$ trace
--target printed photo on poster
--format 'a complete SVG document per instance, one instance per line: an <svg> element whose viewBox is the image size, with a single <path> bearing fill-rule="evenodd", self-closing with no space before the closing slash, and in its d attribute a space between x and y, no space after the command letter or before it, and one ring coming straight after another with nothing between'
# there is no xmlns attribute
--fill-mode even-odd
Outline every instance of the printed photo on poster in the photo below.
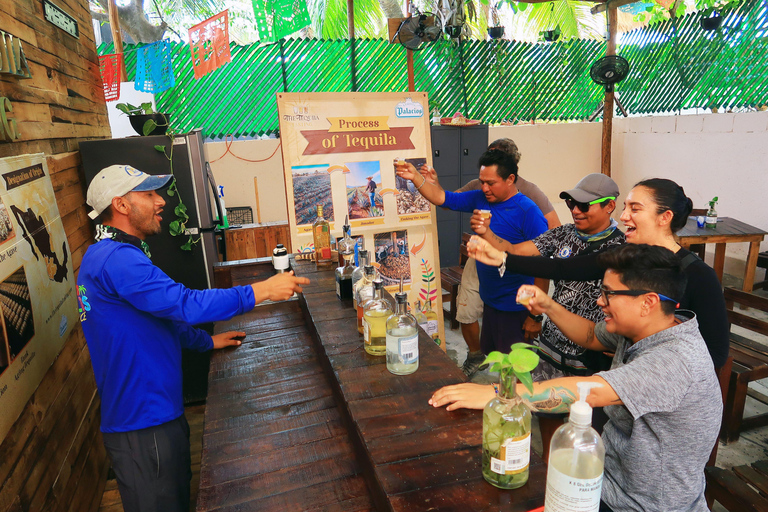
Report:
<svg viewBox="0 0 768 512"><path fill-rule="evenodd" d="M0 320L2 327L2 344L0 351L0 373L17 357L32 338L35 332L29 288L23 265L0 283L0 309L2 313Z"/></svg>
<svg viewBox="0 0 768 512"><path fill-rule="evenodd" d="M291 167L293 186L295 216L297 225L311 225L317 218L316 208L318 204L323 205L323 217L329 222L334 222L334 215L329 168L328 163L318 165L304 165Z"/></svg>
<svg viewBox="0 0 768 512"><path fill-rule="evenodd" d="M15 232L7 209L1 197L0 200L0 245L14 238L15 236Z"/></svg>
<svg viewBox="0 0 768 512"><path fill-rule="evenodd" d="M371 161L367 162L359 162L345 163L350 172L345 174L348 211L350 220L384 216L383 200L380 193L382 187L379 161Z"/></svg>
<svg viewBox="0 0 768 512"><path fill-rule="evenodd" d="M430 212L430 203L416 189L415 183L395 175L397 193L397 206L399 216L406 215ZM403 160L410 163L418 170L421 166L426 165L426 158L412 158Z"/></svg>
<svg viewBox="0 0 768 512"><path fill-rule="evenodd" d="M411 277L409 252L409 248L406 230L374 234L374 248L375 260L379 265L378 271L382 277L383 284L387 286L399 284L399 281L402 276L404 283L411 283Z"/></svg>

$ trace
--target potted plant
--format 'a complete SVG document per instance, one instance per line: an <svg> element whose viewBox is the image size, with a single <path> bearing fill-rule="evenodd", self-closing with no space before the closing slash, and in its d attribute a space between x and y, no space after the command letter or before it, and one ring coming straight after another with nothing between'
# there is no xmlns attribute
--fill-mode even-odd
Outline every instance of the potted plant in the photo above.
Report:
<svg viewBox="0 0 768 512"><path fill-rule="evenodd" d="M449 37L454 39L459 37L462 33L463 25L446 25L444 31Z"/></svg>
<svg viewBox="0 0 768 512"><path fill-rule="evenodd" d="M120 103L114 106L120 111L129 116L129 121L136 132L140 135L161 135L165 134L169 126L169 114L156 112L153 107L151 102L145 102L138 106L127 103Z"/></svg>
<svg viewBox="0 0 768 512"><path fill-rule="evenodd" d="M706 31L711 31L715 30L720 27L723 20L721 15L715 10L711 15L707 17L703 17L699 20L701 28Z"/></svg>
<svg viewBox="0 0 768 512"><path fill-rule="evenodd" d="M493 26L487 27L488 34L491 39L498 39L504 36L504 28L502 25L501 18L498 11L498 5L490 8L491 20Z"/></svg>
<svg viewBox="0 0 768 512"><path fill-rule="evenodd" d="M544 42L554 42L558 40L560 36L561 32L559 26L551 30L548 30L540 32L540 36Z"/></svg>

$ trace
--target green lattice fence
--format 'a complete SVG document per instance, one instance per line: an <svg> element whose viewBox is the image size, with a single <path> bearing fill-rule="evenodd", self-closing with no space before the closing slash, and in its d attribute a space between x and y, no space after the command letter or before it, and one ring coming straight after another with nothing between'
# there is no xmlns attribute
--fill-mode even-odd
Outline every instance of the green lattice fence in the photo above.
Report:
<svg viewBox="0 0 768 512"><path fill-rule="evenodd" d="M603 91L589 79L589 66L605 52L604 43L588 40L549 44L496 41L467 41L459 47L445 40L414 54L416 90L425 91L445 116L458 111L490 123L506 120L585 120L602 100ZM768 0L748 0L735 9L723 13L724 22L718 31L706 32L699 27L699 13L623 34L617 51L631 62L630 76L616 87L623 103L631 113L650 114L695 107L742 108L768 104ZM188 44L172 44L176 87L157 96L158 107L173 114L173 126L181 132L200 127L208 138L251 136L275 132L278 126L275 96L276 92L353 91L350 41L294 39L263 47L231 45L232 62L199 80L194 80ZM355 80L358 91L406 91L407 85L405 50L384 40L356 40L355 45ZM131 46L125 47L129 81L134 78L136 58ZM112 53L112 44L99 46L100 54Z"/></svg>

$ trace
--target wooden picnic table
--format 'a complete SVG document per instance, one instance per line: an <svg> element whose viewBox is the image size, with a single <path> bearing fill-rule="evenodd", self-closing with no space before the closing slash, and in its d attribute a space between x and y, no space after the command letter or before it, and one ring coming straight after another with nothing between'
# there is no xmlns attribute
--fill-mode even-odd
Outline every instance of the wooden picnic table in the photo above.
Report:
<svg viewBox="0 0 768 512"><path fill-rule="evenodd" d="M690 245L716 243L714 263L713 267L720 281L722 281L725 258L726 243L749 243L750 246L745 269L742 289L747 292L751 292L753 288L757 262L761 243L768 232L747 224L736 219L727 217L719 217L716 228L697 227L696 217L689 217L685 227L677 233L680 245L687 249Z"/></svg>
<svg viewBox="0 0 768 512"><path fill-rule="evenodd" d="M517 490L502 491L485 482L481 473L482 411L433 409L427 402L433 391L444 385L467 381L463 373L423 330L419 334L420 367L414 374L399 377L386 371L385 358L370 356L364 351L351 302L336 299L333 270L316 270L314 263L293 262L296 273L312 279L297 300L257 307L253 312L216 325L217 333L238 328L248 333L242 347L217 351L211 360L197 511L278 509L294 510L379 510L408 511L431 510L495 510L526 512L544 504L546 465L532 452L529 483ZM241 272L240 277L231 279L233 286L257 276Z"/></svg>

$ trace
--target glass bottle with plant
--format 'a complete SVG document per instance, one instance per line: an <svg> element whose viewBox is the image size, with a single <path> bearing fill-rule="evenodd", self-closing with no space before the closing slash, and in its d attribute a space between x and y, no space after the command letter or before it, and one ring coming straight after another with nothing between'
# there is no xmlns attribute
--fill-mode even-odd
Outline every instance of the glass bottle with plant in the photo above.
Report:
<svg viewBox="0 0 768 512"><path fill-rule="evenodd" d="M715 210L715 206L718 201L718 197L716 196L711 200L709 202L709 208L706 214L705 226L708 228L717 228L717 211Z"/></svg>
<svg viewBox="0 0 768 512"><path fill-rule="evenodd" d="M482 473L486 481L499 488L512 489L520 487L527 482L529 475L531 429L531 405L523 400L515 391L518 380L532 393L533 383L530 373L538 364L539 356L531 350L538 347L524 343L514 343L508 355L495 351L489 354L483 364L491 364L491 372L499 372L499 383L496 397L489 401L483 411Z"/></svg>

